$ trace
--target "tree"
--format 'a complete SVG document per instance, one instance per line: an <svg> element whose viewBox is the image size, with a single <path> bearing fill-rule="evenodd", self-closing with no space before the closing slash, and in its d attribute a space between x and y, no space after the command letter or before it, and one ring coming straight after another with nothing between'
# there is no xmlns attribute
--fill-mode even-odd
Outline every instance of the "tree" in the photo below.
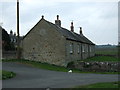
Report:
<svg viewBox="0 0 120 90"><path fill-rule="evenodd" d="M10 43L12 42L11 41L9 35L6 30L2 28L1 31L2 29L2 50L8 51L9 50L13 50L14 49L14 45Z"/></svg>

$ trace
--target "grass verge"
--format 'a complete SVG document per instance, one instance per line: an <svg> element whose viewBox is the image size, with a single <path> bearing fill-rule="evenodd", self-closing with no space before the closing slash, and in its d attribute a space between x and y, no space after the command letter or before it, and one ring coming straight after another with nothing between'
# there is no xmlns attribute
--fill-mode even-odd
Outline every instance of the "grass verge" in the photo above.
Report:
<svg viewBox="0 0 120 90"><path fill-rule="evenodd" d="M71 69L69 68L58 66L51 64L43 63L34 61L24 60L23 59L19 60L15 59L14 60L10 59L12 60L3 60L3 62L16 62L28 65L34 67L43 69L55 71L67 72L69 72L67 71ZM118 72L87 72L81 71L78 69L72 69L73 71L73 73L90 73L103 74L118 74Z"/></svg>
<svg viewBox="0 0 120 90"><path fill-rule="evenodd" d="M87 85L80 86L74 87L77 88L119 88L120 82L120 81L116 82L109 82L99 83Z"/></svg>
<svg viewBox="0 0 120 90"><path fill-rule="evenodd" d="M4 80L12 78L16 76L16 74L12 72L3 70L0 70L0 79Z"/></svg>

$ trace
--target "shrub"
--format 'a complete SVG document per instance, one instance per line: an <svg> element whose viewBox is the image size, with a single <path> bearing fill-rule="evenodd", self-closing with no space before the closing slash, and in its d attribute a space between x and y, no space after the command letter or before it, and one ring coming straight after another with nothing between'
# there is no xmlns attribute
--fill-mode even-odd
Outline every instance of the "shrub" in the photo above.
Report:
<svg viewBox="0 0 120 90"><path fill-rule="evenodd" d="M75 64L73 60L71 63L70 61L67 65L67 68L75 68Z"/></svg>

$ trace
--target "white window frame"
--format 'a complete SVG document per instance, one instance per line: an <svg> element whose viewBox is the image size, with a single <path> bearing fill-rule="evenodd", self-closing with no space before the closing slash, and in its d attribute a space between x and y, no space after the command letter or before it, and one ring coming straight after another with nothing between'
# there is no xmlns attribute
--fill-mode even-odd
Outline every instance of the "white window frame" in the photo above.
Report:
<svg viewBox="0 0 120 90"><path fill-rule="evenodd" d="M90 45L89 49L90 47L90 52L92 52L92 47Z"/></svg>
<svg viewBox="0 0 120 90"><path fill-rule="evenodd" d="M11 38L11 42L13 42L13 38Z"/></svg>
<svg viewBox="0 0 120 90"><path fill-rule="evenodd" d="M78 44L77 47L78 51L77 49L79 55L80 51L80 44Z"/></svg>
<svg viewBox="0 0 120 90"><path fill-rule="evenodd" d="M85 46L86 45L82 44L82 51L84 54L85 50Z"/></svg>
<svg viewBox="0 0 120 90"><path fill-rule="evenodd" d="M88 43L86 46L86 51L88 54Z"/></svg>
<svg viewBox="0 0 120 90"><path fill-rule="evenodd" d="M73 43L70 43L69 47L70 45L70 54L73 54Z"/></svg>

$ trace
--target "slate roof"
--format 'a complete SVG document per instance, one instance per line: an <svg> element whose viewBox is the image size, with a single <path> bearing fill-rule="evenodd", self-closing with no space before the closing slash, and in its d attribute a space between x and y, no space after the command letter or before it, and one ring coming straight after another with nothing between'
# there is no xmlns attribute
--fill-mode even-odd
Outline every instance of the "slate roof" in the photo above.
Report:
<svg viewBox="0 0 120 90"><path fill-rule="evenodd" d="M43 20L48 23L48 24L54 28L59 32L68 40L72 40L73 41L85 43L93 45L96 45L93 43L87 38L83 35L78 34L74 32L69 31L69 30L62 27L60 27L42 18L30 31L25 35L23 39L27 36L36 25L40 22L41 22L41 20Z"/></svg>
<svg viewBox="0 0 120 90"><path fill-rule="evenodd" d="M74 32L68 30L62 27L60 27L50 22L45 20L47 23L53 27L58 31L65 37L66 37L66 39L79 42L85 43L93 45L96 45L92 42L82 34L78 34Z"/></svg>

